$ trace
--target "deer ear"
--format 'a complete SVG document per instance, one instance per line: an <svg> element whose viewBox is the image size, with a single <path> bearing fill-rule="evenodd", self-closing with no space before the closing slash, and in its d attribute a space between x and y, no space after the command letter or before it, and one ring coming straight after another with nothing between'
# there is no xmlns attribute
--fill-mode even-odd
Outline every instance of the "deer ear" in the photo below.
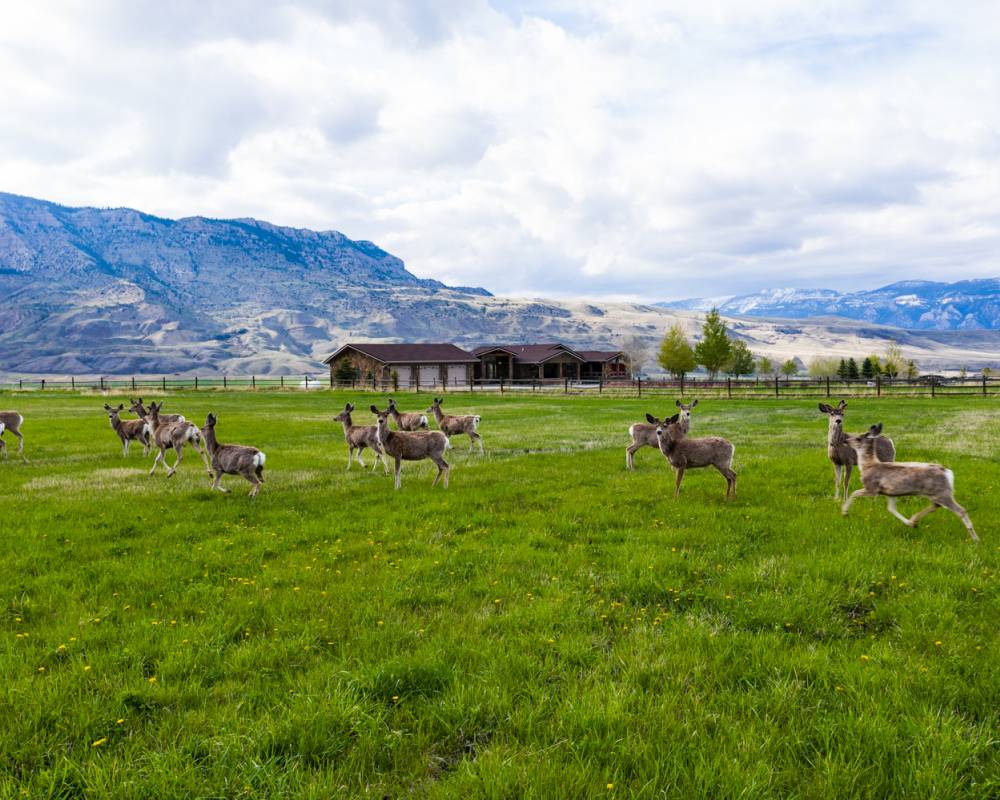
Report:
<svg viewBox="0 0 1000 800"><path fill-rule="evenodd" d="M345 407L345 411L351 412L355 409L355 405L351 403L347 403Z"/></svg>
<svg viewBox="0 0 1000 800"><path fill-rule="evenodd" d="M376 406L377 405L372 404L371 406L370 404L370 410L377 415L379 412Z"/></svg>
<svg viewBox="0 0 1000 800"><path fill-rule="evenodd" d="M691 408L693 409L698 404L698 400L696 398L691 404Z"/></svg>
<svg viewBox="0 0 1000 800"><path fill-rule="evenodd" d="M675 402L675 406L677 407L681 407L682 405L679 399L676 399Z"/></svg>
<svg viewBox="0 0 1000 800"><path fill-rule="evenodd" d="M104 405L104 409L110 411L111 409L111 408L106 402Z"/></svg>
<svg viewBox="0 0 1000 800"><path fill-rule="evenodd" d="M651 424L658 424L659 422L654 416L647 412L645 415L646 420Z"/></svg>
<svg viewBox="0 0 1000 800"><path fill-rule="evenodd" d="M124 409L124 404L122 403L120 403L117 408L118 411L120 411Z"/></svg>
<svg viewBox="0 0 1000 800"><path fill-rule="evenodd" d="M881 434L883 427L883 423L879 423L871 427L870 432L872 436L877 436Z"/></svg>
<svg viewBox="0 0 1000 800"><path fill-rule="evenodd" d="M679 414L675 414L667 420L665 421L669 424L675 424L679 419Z"/></svg>
<svg viewBox="0 0 1000 800"><path fill-rule="evenodd" d="M833 411L832 407L825 403L818 403L818 407L821 412L829 414Z"/></svg>
<svg viewBox="0 0 1000 800"><path fill-rule="evenodd" d="M838 405L838 410L842 410L847 407L847 401L842 399Z"/></svg>

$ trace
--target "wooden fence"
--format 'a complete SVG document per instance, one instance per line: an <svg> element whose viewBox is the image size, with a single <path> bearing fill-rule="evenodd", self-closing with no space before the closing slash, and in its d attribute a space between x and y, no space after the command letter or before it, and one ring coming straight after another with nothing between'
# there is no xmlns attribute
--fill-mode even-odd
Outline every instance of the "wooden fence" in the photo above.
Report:
<svg viewBox="0 0 1000 800"><path fill-rule="evenodd" d="M414 382L408 385L375 378L351 381L319 380L311 376L252 376L172 377L85 377L53 380L44 378L20 379L0 382L0 391L13 392L66 390L71 391L94 391L112 394L148 394L174 391L265 390L305 391L314 390L391 392L544 393L641 397L660 395L746 399L782 398L901 397L1000 396L1000 378L980 376L972 378L942 378L937 376L912 379L885 379L846 381L838 379L776 378L647 380L633 379L593 380L551 379Z"/></svg>

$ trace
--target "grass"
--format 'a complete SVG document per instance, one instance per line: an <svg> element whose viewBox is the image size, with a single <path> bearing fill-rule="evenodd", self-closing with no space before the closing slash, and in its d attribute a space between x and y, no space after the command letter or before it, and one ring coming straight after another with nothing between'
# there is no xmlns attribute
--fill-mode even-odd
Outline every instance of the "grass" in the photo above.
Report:
<svg viewBox="0 0 1000 800"><path fill-rule="evenodd" d="M693 434L724 434L736 443L737 500L723 501L724 480L713 471L690 471L675 502L669 465L651 448L638 452L636 473L623 470L627 425L668 402L611 398L451 396L445 408L480 412L487 456L471 455L456 436L450 490L432 489L430 462L405 465L401 492L379 473L345 472L346 448L330 418L342 408L344 393L170 394L166 408L201 422L210 409L218 414L220 440L258 445L267 453L266 485L254 502L241 478L224 478L233 495L214 494L193 451L174 478L149 478L139 449L125 461L96 395L6 395L0 403L23 413L29 463L0 462L0 797L576 797L993 798L1000 794L1000 599L997 595L1000 409L991 399L851 401L848 429L883 420L902 460L939 460L956 471L956 498L968 508L983 542L973 545L956 517L941 511L912 531L887 514L884 500L859 500L845 520L832 499L833 471L825 456L826 420L811 401L702 402L694 414ZM427 407L429 397L402 397L404 411ZM923 501L905 499L900 510L911 514ZM352 395L363 409L375 397Z"/></svg>

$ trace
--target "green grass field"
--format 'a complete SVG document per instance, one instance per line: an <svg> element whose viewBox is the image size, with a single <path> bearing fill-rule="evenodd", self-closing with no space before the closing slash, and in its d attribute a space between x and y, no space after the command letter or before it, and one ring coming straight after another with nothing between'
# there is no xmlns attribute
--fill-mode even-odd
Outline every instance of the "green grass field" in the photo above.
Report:
<svg viewBox="0 0 1000 800"><path fill-rule="evenodd" d="M996 798L1000 793L999 405L991 399L851 401L848 430L882 420L902 460L935 460L956 471L956 492L983 540L973 545L958 519L943 510L912 531L887 514L884 500L859 500L846 520L832 498L833 472L825 454L826 420L811 401L702 402L695 412L692 435L721 434L736 443L737 500L723 501L724 480L714 471L689 471L677 502L670 467L656 450L640 450L634 474L623 469L628 423L671 409L672 399L448 396L446 410L481 413L487 456L474 455L455 437L450 490L431 489L432 464L405 464L401 492L382 473L347 472L342 430L330 421L346 400L385 403L364 394L207 393L168 395L165 408L201 423L209 409L219 414L219 440L256 445L267 453L266 487L254 502L240 478L224 479L234 494L216 494L192 450L175 478L150 477L139 447L125 460L96 395L3 395L0 405L23 413L29 463L0 462L0 675L0 797L576 797ZM403 395L403 410L425 409L430 398ZM905 514L924 504L912 498L899 504Z"/></svg>

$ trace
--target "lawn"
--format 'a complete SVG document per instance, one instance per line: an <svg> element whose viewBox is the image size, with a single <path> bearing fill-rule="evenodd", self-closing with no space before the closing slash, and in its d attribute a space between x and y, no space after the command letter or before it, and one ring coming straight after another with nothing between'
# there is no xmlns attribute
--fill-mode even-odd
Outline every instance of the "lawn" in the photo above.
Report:
<svg viewBox="0 0 1000 800"><path fill-rule="evenodd" d="M652 448L639 451L635 473L624 470L628 424L671 409L672 398L448 395L445 410L481 413L486 456L469 454L467 439L454 438L450 489L431 489L432 464L405 464L400 492L379 472L347 471L342 431L331 420L349 398L363 408L384 396L322 392L170 393L164 409L200 422L214 410L220 441L257 445L267 453L265 488L255 501L240 477L224 478L233 494L213 493L196 454L189 451L176 477L150 476L139 447L125 460L101 406L111 398L63 393L0 396L0 406L22 412L28 462L0 461L0 797L573 797L994 798L1000 795L1000 529L1000 407L995 399L851 400L848 430L883 421L901 460L935 460L955 470L957 500L966 506L983 542L972 544L958 518L942 510L911 531L887 513L884 500L861 499L844 519L833 499L833 471L825 455L826 419L811 401L703 401L694 412L692 435L723 434L736 444L737 499L723 500L724 482L715 471L690 471L676 501L670 465ZM401 395L403 411L427 408L428 396ZM899 503L904 514L923 506L912 498Z"/></svg>

